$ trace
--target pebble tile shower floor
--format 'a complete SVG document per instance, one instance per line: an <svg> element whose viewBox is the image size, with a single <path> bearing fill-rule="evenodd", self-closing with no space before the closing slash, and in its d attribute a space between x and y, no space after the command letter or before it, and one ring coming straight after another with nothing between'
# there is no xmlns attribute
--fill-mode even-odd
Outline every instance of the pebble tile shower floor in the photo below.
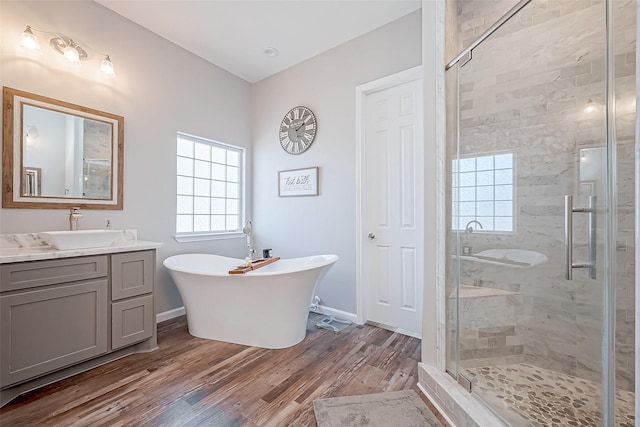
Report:
<svg viewBox="0 0 640 427"><path fill-rule="evenodd" d="M474 390L492 406L500 406L499 411L513 425L529 425L537 427L590 426L602 425L601 418L599 384L591 381L521 363L512 365L470 368L465 371L475 378ZM616 427L631 427L635 426L634 415L634 392L616 390ZM514 417L506 412L510 407L519 415ZM513 421L521 416L521 423Z"/></svg>

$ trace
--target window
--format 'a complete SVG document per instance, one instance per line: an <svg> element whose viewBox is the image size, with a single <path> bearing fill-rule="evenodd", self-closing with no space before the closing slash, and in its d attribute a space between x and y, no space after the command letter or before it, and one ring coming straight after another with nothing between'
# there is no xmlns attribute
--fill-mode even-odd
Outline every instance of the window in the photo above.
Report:
<svg viewBox="0 0 640 427"><path fill-rule="evenodd" d="M469 221L479 221L482 225L482 231L512 232L514 228L513 219L513 153L505 154L462 158L453 161L453 174L452 195L453 229L464 230ZM473 227L475 231L480 231L480 227L474 223Z"/></svg>
<svg viewBox="0 0 640 427"><path fill-rule="evenodd" d="M176 231L178 235L192 234L201 235L223 234L240 231L244 204L243 192L244 164L244 149L184 134L178 132L177 139L177 200Z"/></svg>

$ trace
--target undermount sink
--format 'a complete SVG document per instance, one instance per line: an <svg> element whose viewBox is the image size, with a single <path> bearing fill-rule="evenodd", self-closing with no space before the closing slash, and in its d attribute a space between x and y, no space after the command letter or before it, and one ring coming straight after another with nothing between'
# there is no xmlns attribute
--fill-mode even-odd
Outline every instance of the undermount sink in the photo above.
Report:
<svg viewBox="0 0 640 427"><path fill-rule="evenodd" d="M121 230L79 230L75 231L63 231L39 232L40 237L44 240L51 246L59 250L65 250L91 248L110 246L121 234Z"/></svg>
<svg viewBox="0 0 640 427"><path fill-rule="evenodd" d="M464 260L497 265L506 265L512 267L528 267L542 264L548 260L547 256L541 253L529 250L519 249L490 249L473 254L460 256L460 260Z"/></svg>

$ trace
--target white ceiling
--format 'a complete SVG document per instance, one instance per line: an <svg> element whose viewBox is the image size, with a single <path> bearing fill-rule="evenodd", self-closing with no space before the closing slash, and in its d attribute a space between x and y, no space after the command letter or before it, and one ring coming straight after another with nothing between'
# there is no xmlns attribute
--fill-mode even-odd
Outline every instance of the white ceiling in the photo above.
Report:
<svg viewBox="0 0 640 427"><path fill-rule="evenodd" d="M421 0L185 0L95 0L100 4L193 53L251 83L256 82L421 8ZM265 47L274 47L280 52L277 57L268 57L264 52Z"/></svg>

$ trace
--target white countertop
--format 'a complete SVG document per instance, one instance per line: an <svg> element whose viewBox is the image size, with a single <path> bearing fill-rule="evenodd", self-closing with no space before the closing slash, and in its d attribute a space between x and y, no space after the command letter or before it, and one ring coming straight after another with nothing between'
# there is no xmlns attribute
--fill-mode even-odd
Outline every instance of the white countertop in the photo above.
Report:
<svg viewBox="0 0 640 427"><path fill-rule="evenodd" d="M112 245L104 247L89 248L66 250L59 250L50 246L40 237L38 233L14 234L6 234L0 235L0 264L40 260L45 260L115 253L146 250L159 248L163 244L155 242L137 240L137 230L120 230L122 234Z"/></svg>
<svg viewBox="0 0 640 427"><path fill-rule="evenodd" d="M66 250L58 250L48 246L34 247L6 248L0 247L0 264L39 260L44 260L64 258L94 255L136 251L155 249L161 246L161 243L145 241L136 240L132 241L120 242L111 246L104 247Z"/></svg>

